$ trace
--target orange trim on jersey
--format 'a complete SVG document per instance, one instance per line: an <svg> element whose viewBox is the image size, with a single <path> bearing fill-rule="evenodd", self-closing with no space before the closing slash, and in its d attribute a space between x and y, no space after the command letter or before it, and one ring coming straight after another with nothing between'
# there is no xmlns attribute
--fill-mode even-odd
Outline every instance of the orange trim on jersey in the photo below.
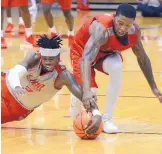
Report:
<svg viewBox="0 0 162 154"><path fill-rule="evenodd" d="M61 64L61 60L59 60L58 65L56 65L55 69L58 74L56 78L54 83L54 87L59 90L63 88L57 88L56 85L56 80L58 79L59 75L62 71L66 69L66 67L62 68L64 67L61 67L60 62Z"/></svg>
<svg viewBox="0 0 162 154"><path fill-rule="evenodd" d="M57 76L54 82L54 88L58 90L61 90L63 88L57 88L56 85L56 80L58 79L59 75L58 73Z"/></svg>

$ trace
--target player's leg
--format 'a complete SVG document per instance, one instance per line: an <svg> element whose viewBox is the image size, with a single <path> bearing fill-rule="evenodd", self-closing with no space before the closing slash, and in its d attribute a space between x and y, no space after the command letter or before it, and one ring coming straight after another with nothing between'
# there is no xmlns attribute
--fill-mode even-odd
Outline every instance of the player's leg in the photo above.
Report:
<svg viewBox="0 0 162 154"><path fill-rule="evenodd" d="M1 48L3 48L3 49L7 48L7 46L4 36L3 26L4 22L3 24L4 20L4 8L2 4L1 9ZM4 0L0 2L2 2L3 5L3 1L6 1Z"/></svg>
<svg viewBox="0 0 162 154"><path fill-rule="evenodd" d="M19 13L19 32L20 34L24 34L25 32L25 28L23 19L21 15L20 9L18 9Z"/></svg>
<svg viewBox="0 0 162 154"><path fill-rule="evenodd" d="M64 13L66 23L68 27L68 35L74 35L74 30L73 32L74 24L74 19L70 9L68 10L63 10L63 15Z"/></svg>
<svg viewBox="0 0 162 154"><path fill-rule="evenodd" d="M53 0L48 0L50 1L46 0L42 0L43 11L46 22L49 28L49 29L51 36L51 37L57 34L56 28L55 27L53 23L53 16L51 12Z"/></svg>
<svg viewBox="0 0 162 154"><path fill-rule="evenodd" d="M122 76L122 60L119 54L115 53L116 54L111 55L106 58L105 59L102 64L103 71L110 75L110 79L108 85L107 84L106 98L105 113L104 111L103 118L104 126L103 128L104 132L111 133L113 133L118 132L118 128L112 123L112 118L113 114L117 101L118 98L120 93L121 88Z"/></svg>
<svg viewBox="0 0 162 154"><path fill-rule="evenodd" d="M35 38L33 36L32 27L31 22L31 18L28 8L28 1L26 5L25 2L23 6L20 6L20 11L25 25L26 39L27 42L31 44L35 47L37 47Z"/></svg>
<svg viewBox="0 0 162 154"><path fill-rule="evenodd" d="M11 12L11 8L10 7L6 7L8 8L4 8L6 9L7 21L7 25L5 31L6 32L11 32L13 30L14 26L12 20Z"/></svg>
<svg viewBox="0 0 162 154"><path fill-rule="evenodd" d="M68 33L67 31L68 37L68 44L70 48L71 43L72 45L74 34L74 30L73 29L74 25L74 21L73 14L72 16L71 10L63 10L64 15L65 17L66 23L68 27Z"/></svg>
<svg viewBox="0 0 162 154"><path fill-rule="evenodd" d="M61 6L61 8L62 8L66 23L68 28L68 33L67 31L69 42L69 47L72 43L74 34L74 29L73 31L74 27L74 18L71 12L71 6L72 0L58 0L58 2Z"/></svg>
<svg viewBox="0 0 162 154"><path fill-rule="evenodd" d="M21 6L20 9L21 14L26 28L27 29L30 29L30 32L27 31L29 30L26 30L27 36L30 36L32 34L31 21L30 12L29 14L28 6Z"/></svg>

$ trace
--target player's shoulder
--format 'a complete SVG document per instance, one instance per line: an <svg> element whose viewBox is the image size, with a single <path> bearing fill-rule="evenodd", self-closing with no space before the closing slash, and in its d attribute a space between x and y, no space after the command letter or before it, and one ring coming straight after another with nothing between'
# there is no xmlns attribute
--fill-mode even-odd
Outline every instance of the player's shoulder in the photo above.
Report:
<svg viewBox="0 0 162 154"><path fill-rule="evenodd" d="M96 20L105 27L108 28L108 27L112 27L112 23L114 18L114 16L115 15L106 13L104 14L98 15L96 16Z"/></svg>
<svg viewBox="0 0 162 154"><path fill-rule="evenodd" d="M89 32L91 36L91 39L92 37L94 41L99 43L100 44L99 42L101 42L102 45L105 41L106 41L108 37L108 33L106 27L105 27L100 23L98 21L94 21L89 30Z"/></svg>
<svg viewBox="0 0 162 154"><path fill-rule="evenodd" d="M114 14L107 13L103 13L103 14L96 15L96 19L107 20L112 20L114 18Z"/></svg>
<svg viewBox="0 0 162 154"><path fill-rule="evenodd" d="M97 21L93 21L93 22L90 26L90 34L97 33L97 34L101 34L106 32L106 27L99 22Z"/></svg>

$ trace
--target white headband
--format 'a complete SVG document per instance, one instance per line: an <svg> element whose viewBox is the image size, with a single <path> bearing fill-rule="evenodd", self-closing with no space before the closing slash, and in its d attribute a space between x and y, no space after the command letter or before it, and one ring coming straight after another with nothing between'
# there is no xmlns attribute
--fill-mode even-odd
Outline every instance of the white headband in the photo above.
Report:
<svg viewBox="0 0 162 154"><path fill-rule="evenodd" d="M41 54L41 56L50 56L52 57L57 56L60 52L60 50L58 49L51 49L41 48L40 46L39 50Z"/></svg>

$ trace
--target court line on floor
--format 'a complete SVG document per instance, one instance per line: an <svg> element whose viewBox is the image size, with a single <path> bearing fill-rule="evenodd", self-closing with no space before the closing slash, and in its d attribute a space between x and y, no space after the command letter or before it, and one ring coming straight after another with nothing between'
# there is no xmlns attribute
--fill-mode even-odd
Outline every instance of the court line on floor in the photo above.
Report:
<svg viewBox="0 0 162 154"><path fill-rule="evenodd" d="M118 97L131 98L156 98L158 97L146 96L120 96ZM58 94L58 95L62 95L66 96L67 95L67 96L71 94L64 94L66 93L62 94ZM104 94L99 94L96 96L107 96Z"/></svg>
<svg viewBox="0 0 162 154"><path fill-rule="evenodd" d="M1 127L1 129L9 129L24 130L28 130L43 131L54 131L67 132L71 131L71 132L74 130L66 129L51 129L45 128L47 129L39 128L26 128L22 127L24 128L16 127ZM147 132L119 132L116 134L139 134L146 135L144 134L149 135L162 135L162 133ZM106 134L105 132L104 134Z"/></svg>
<svg viewBox="0 0 162 154"><path fill-rule="evenodd" d="M127 71L125 70L124 72L124 70L121 72L128 73L142 73L142 71L141 71L136 70L138 71L134 70L130 71L132 70ZM154 74L158 74L162 73L162 70L161 72L159 71L155 72L152 73Z"/></svg>

